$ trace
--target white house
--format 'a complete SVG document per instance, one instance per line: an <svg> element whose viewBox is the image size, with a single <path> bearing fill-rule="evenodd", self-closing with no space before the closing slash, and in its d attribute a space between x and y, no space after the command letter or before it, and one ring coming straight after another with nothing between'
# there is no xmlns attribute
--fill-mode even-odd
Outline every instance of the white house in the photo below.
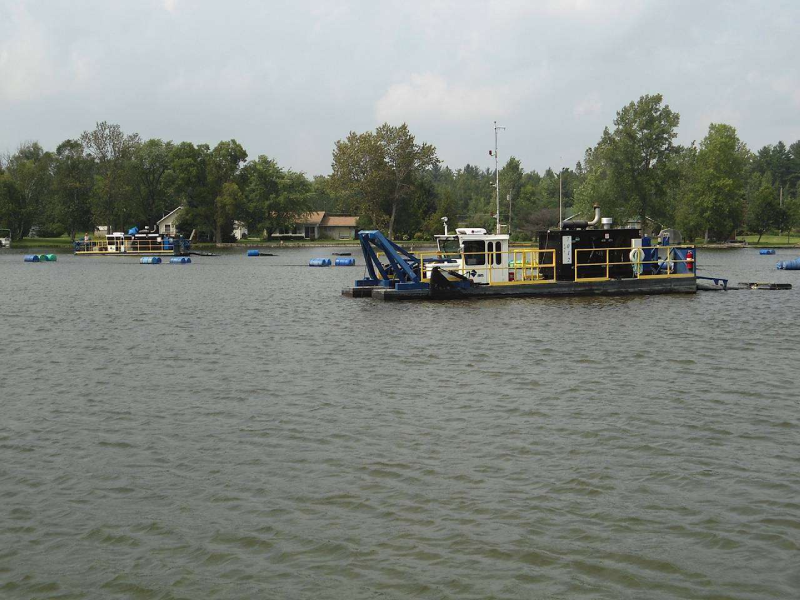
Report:
<svg viewBox="0 0 800 600"><path fill-rule="evenodd" d="M179 206L157 221L157 230L160 235L175 235L177 232L177 222L183 209L183 206Z"/></svg>
<svg viewBox="0 0 800 600"><path fill-rule="evenodd" d="M233 223L233 234L236 240L240 240L248 237L248 230L247 226L244 222L235 220Z"/></svg>

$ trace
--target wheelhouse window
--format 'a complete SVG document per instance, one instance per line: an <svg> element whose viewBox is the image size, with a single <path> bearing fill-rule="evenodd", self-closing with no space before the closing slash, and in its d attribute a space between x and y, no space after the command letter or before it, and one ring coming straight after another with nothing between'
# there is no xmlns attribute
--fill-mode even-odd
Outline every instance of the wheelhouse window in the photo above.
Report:
<svg viewBox="0 0 800 600"><path fill-rule="evenodd" d="M486 264L485 245L484 241L465 241L464 244L465 265L470 266L481 266Z"/></svg>
<svg viewBox="0 0 800 600"><path fill-rule="evenodd" d="M460 249L459 241L457 237L449 237L445 238L439 238L437 241L438 248L440 255L449 255L458 254Z"/></svg>

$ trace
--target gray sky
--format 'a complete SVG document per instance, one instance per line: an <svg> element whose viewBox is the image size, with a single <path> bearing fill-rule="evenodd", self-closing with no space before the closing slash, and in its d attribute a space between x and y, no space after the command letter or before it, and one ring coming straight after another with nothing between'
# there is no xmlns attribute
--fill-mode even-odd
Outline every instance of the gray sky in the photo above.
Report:
<svg viewBox="0 0 800 600"><path fill-rule="evenodd" d="M770 142L800 140L800 34L800 1L520 0L477 2L468 0L336 1L310 0L275 2L248 0L0 0L0 151L13 151L23 140L38 140L47 150L104 120L119 123L126 133L198 143L236 138L253 158L265 153L283 166L311 174L329 174L333 143L353 130L362 132L383 123L408 123L418 140L435 144L441 159L455 169L468 163L494 167L488 151L493 145L493 119L509 128L500 137L500 161L517 155L526 170L574 165L599 138L620 107L646 93L660 93L681 118L679 141L701 140L711 122L731 123L753 151Z"/></svg>

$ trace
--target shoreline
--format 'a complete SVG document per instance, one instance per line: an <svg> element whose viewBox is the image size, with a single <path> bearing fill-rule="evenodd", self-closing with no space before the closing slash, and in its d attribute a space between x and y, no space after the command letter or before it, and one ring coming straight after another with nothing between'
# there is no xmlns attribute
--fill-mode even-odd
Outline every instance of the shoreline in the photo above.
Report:
<svg viewBox="0 0 800 600"><path fill-rule="evenodd" d="M205 242L192 243L192 247L197 249L266 248L274 249L279 248L361 248L358 240L349 240L340 242L329 240L292 242L268 241L234 242L223 243ZM730 244L716 243L696 243L695 246L699 249L722 249L726 250L739 249L800 249L800 244L784 243L775 244L765 243ZM11 249L59 248L72 250L72 241L66 240L42 239L39 243L37 238L27 238L21 241L12 242ZM425 240L407 241L394 241L394 242L411 250L415 248L436 248L436 244L432 241ZM510 247L518 247L528 245L533 242L512 242Z"/></svg>

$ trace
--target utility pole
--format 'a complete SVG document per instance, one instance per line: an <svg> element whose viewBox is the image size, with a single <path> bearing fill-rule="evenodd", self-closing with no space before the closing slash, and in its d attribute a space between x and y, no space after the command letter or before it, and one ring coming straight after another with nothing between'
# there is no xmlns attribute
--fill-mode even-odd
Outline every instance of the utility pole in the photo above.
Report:
<svg viewBox="0 0 800 600"><path fill-rule="evenodd" d="M559 228L563 227L561 224L563 220L563 212L562 205L563 201L562 186L562 182L563 166L560 164L559 180ZM563 163L563 157L560 157L560 162Z"/></svg>
<svg viewBox="0 0 800 600"><path fill-rule="evenodd" d="M496 233L500 235L500 207L499 184L498 149L498 130L506 130L506 127L498 126L496 121L494 121L495 145L494 155L496 166L496 181L495 185L496 189Z"/></svg>
<svg viewBox="0 0 800 600"><path fill-rule="evenodd" d="M507 232L510 237L511 233L511 195L509 192L507 195L507 199L509 207L508 230Z"/></svg>

